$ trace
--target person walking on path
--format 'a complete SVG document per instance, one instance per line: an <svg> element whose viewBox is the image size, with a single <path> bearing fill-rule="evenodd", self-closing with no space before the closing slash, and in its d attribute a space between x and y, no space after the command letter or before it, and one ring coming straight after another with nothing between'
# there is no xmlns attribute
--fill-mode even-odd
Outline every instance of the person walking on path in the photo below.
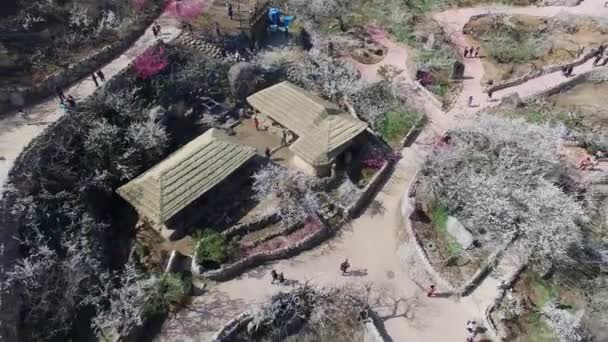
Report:
<svg viewBox="0 0 608 342"><path fill-rule="evenodd" d="M473 96L469 96L468 101L468 107L473 107Z"/></svg>
<svg viewBox="0 0 608 342"><path fill-rule="evenodd" d="M259 128L260 124L258 119L256 115L254 118L254 124L256 131L259 131Z"/></svg>
<svg viewBox="0 0 608 342"><path fill-rule="evenodd" d="M63 92L59 87L55 87L55 91L60 101L62 102L66 100L66 98Z"/></svg>
<svg viewBox="0 0 608 342"><path fill-rule="evenodd" d="M278 280L280 284L283 284L285 282L285 278L283 272L281 272L278 276Z"/></svg>
<svg viewBox="0 0 608 342"><path fill-rule="evenodd" d="M434 297L434 294L436 290L436 286L434 285L429 285L431 286L427 289L426 293L427 291L427 297Z"/></svg>
<svg viewBox="0 0 608 342"><path fill-rule="evenodd" d="M233 21L233 6L230 2L228 5L228 15L231 21L232 19Z"/></svg>
<svg viewBox="0 0 608 342"><path fill-rule="evenodd" d="M158 39L158 33L156 24L155 22L152 26L152 31L155 38Z"/></svg>
<svg viewBox="0 0 608 342"><path fill-rule="evenodd" d="M476 325L476 321L469 321L471 320L467 321L466 330L470 333L472 333L476 331L477 330Z"/></svg>
<svg viewBox="0 0 608 342"><path fill-rule="evenodd" d="M285 129L284 128L282 132L281 145L283 146L287 146L287 130Z"/></svg>
<svg viewBox="0 0 608 342"><path fill-rule="evenodd" d="M595 58L592 64L594 67L597 66L600 61L602 57L602 54L598 54Z"/></svg>
<svg viewBox="0 0 608 342"><path fill-rule="evenodd" d="M476 47L478 48L475 48L474 55L474 57L477 57L479 53L480 47Z"/></svg>
<svg viewBox="0 0 608 342"><path fill-rule="evenodd" d="M274 284L278 279L278 274L275 269L271 270L271 275L272 277L271 284Z"/></svg>
<svg viewBox="0 0 608 342"><path fill-rule="evenodd" d="M469 48L467 47L465 47L464 52L464 56L465 58L468 57L469 53Z"/></svg>
<svg viewBox="0 0 608 342"><path fill-rule="evenodd" d="M493 99L492 100L493 91L489 90L488 93L488 100L490 103Z"/></svg>
<svg viewBox="0 0 608 342"><path fill-rule="evenodd" d="M97 75L99 79L103 82L105 82L106 81L105 76L105 75L100 69L98 72L97 70Z"/></svg>
<svg viewBox="0 0 608 342"><path fill-rule="evenodd" d="M156 29L157 35L160 36L161 34L161 27L159 23L157 21L156 23L155 21L154 26Z"/></svg>
<svg viewBox="0 0 608 342"><path fill-rule="evenodd" d="M23 119L27 119L27 115L23 109L24 108L20 108L19 107L18 112L21 116Z"/></svg>
<svg viewBox="0 0 608 342"><path fill-rule="evenodd" d="M270 159L271 157L271 152L269 148L267 147L266 146L265 153L266 158Z"/></svg>
<svg viewBox="0 0 608 342"><path fill-rule="evenodd" d="M215 22L215 28L216 34L218 37L222 37L221 36L220 26L218 22Z"/></svg>
<svg viewBox="0 0 608 342"><path fill-rule="evenodd" d="M72 95L68 95L66 101L67 102L69 107L73 109L76 108L76 102L73 96Z"/></svg>
<svg viewBox="0 0 608 342"><path fill-rule="evenodd" d="M94 83L96 87L99 87L99 84L96 76L94 72L91 76Z"/></svg>
<svg viewBox="0 0 608 342"><path fill-rule="evenodd" d="M347 258L342 264L341 262L340 268L342 275L346 275L348 271L349 267L350 269L350 265Z"/></svg>

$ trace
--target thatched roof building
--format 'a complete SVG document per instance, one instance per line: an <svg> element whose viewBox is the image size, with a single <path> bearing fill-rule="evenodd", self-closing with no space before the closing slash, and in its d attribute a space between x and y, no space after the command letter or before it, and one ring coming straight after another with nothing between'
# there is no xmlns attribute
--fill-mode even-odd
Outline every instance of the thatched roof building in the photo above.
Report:
<svg viewBox="0 0 608 342"><path fill-rule="evenodd" d="M315 167L330 165L336 157L346 149L351 141L367 128L367 124L355 118L342 110L334 104L323 99L303 89L288 82L282 82L260 91L247 98L248 103L259 112L269 117L296 134L299 138L290 147L294 154L309 164Z"/></svg>
<svg viewBox="0 0 608 342"><path fill-rule="evenodd" d="M215 129L211 129L179 149L164 160L117 190L118 194L135 207L139 214L156 223L163 224L181 210L218 184L255 155L255 148L231 142L224 132Z"/></svg>

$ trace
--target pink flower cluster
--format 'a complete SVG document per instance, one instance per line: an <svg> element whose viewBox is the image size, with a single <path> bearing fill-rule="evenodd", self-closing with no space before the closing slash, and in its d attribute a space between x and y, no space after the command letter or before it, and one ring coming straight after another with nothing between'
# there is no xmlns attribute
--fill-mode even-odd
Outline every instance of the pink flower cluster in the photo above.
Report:
<svg viewBox="0 0 608 342"><path fill-rule="evenodd" d="M385 163L386 161L385 159L379 158L375 157L377 158L372 158L364 160L362 163L364 167L369 168L376 170L380 169Z"/></svg>
<svg viewBox="0 0 608 342"><path fill-rule="evenodd" d="M387 34L384 30L377 25L375 24L370 24L366 26L366 31L369 36L374 40L376 41L380 41L386 38Z"/></svg>
<svg viewBox="0 0 608 342"><path fill-rule="evenodd" d="M134 9L139 10L143 9L147 1L148 0L132 0L133 6Z"/></svg>
<svg viewBox="0 0 608 342"><path fill-rule="evenodd" d="M168 15L172 16L179 20L183 22L190 22L197 18L209 8L210 0L167 0L166 4L165 11Z"/></svg>
<svg viewBox="0 0 608 342"><path fill-rule="evenodd" d="M291 233L285 236L278 236L272 239L266 241L254 247L242 245L243 253L246 257L255 254L262 252L267 252L287 247L307 238L307 237L321 229L322 224L316 216L307 218L303 226Z"/></svg>
<svg viewBox="0 0 608 342"><path fill-rule="evenodd" d="M167 58L162 47L156 48L153 47L148 49L134 60L134 69L138 77L143 79L147 79L157 74L163 70L169 63Z"/></svg>

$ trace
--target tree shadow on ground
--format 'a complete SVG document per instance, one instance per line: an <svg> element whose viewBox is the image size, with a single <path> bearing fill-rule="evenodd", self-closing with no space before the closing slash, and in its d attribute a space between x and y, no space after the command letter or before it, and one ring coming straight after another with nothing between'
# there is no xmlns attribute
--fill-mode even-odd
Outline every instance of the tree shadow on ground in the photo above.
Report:
<svg viewBox="0 0 608 342"><path fill-rule="evenodd" d="M376 216L377 215L383 215L386 211L386 209L381 201L374 199L369 205L367 211L368 214L372 217Z"/></svg>

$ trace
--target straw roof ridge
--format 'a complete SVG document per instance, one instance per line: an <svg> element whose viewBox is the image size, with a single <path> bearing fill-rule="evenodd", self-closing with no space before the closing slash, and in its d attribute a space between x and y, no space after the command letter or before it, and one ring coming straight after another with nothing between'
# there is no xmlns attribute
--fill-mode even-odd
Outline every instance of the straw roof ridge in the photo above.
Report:
<svg viewBox="0 0 608 342"><path fill-rule="evenodd" d="M346 144L360 133L366 129L367 124L351 116L332 103L286 81L265 89L248 97L248 102L256 109L291 130L300 138L290 147L296 155L313 165L317 166L329 164L342 151Z"/></svg>
<svg viewBox="0 0 608 342"><path fill-rule="evenodd" d="M255 148L248 146L244 146L230 141L227 135L221 131L215 129L211 129L182 147L153 167L117 190L119 194L129 202L143 215L159 223L165 222L185 207L215 186L255 155Z"/></svg>

